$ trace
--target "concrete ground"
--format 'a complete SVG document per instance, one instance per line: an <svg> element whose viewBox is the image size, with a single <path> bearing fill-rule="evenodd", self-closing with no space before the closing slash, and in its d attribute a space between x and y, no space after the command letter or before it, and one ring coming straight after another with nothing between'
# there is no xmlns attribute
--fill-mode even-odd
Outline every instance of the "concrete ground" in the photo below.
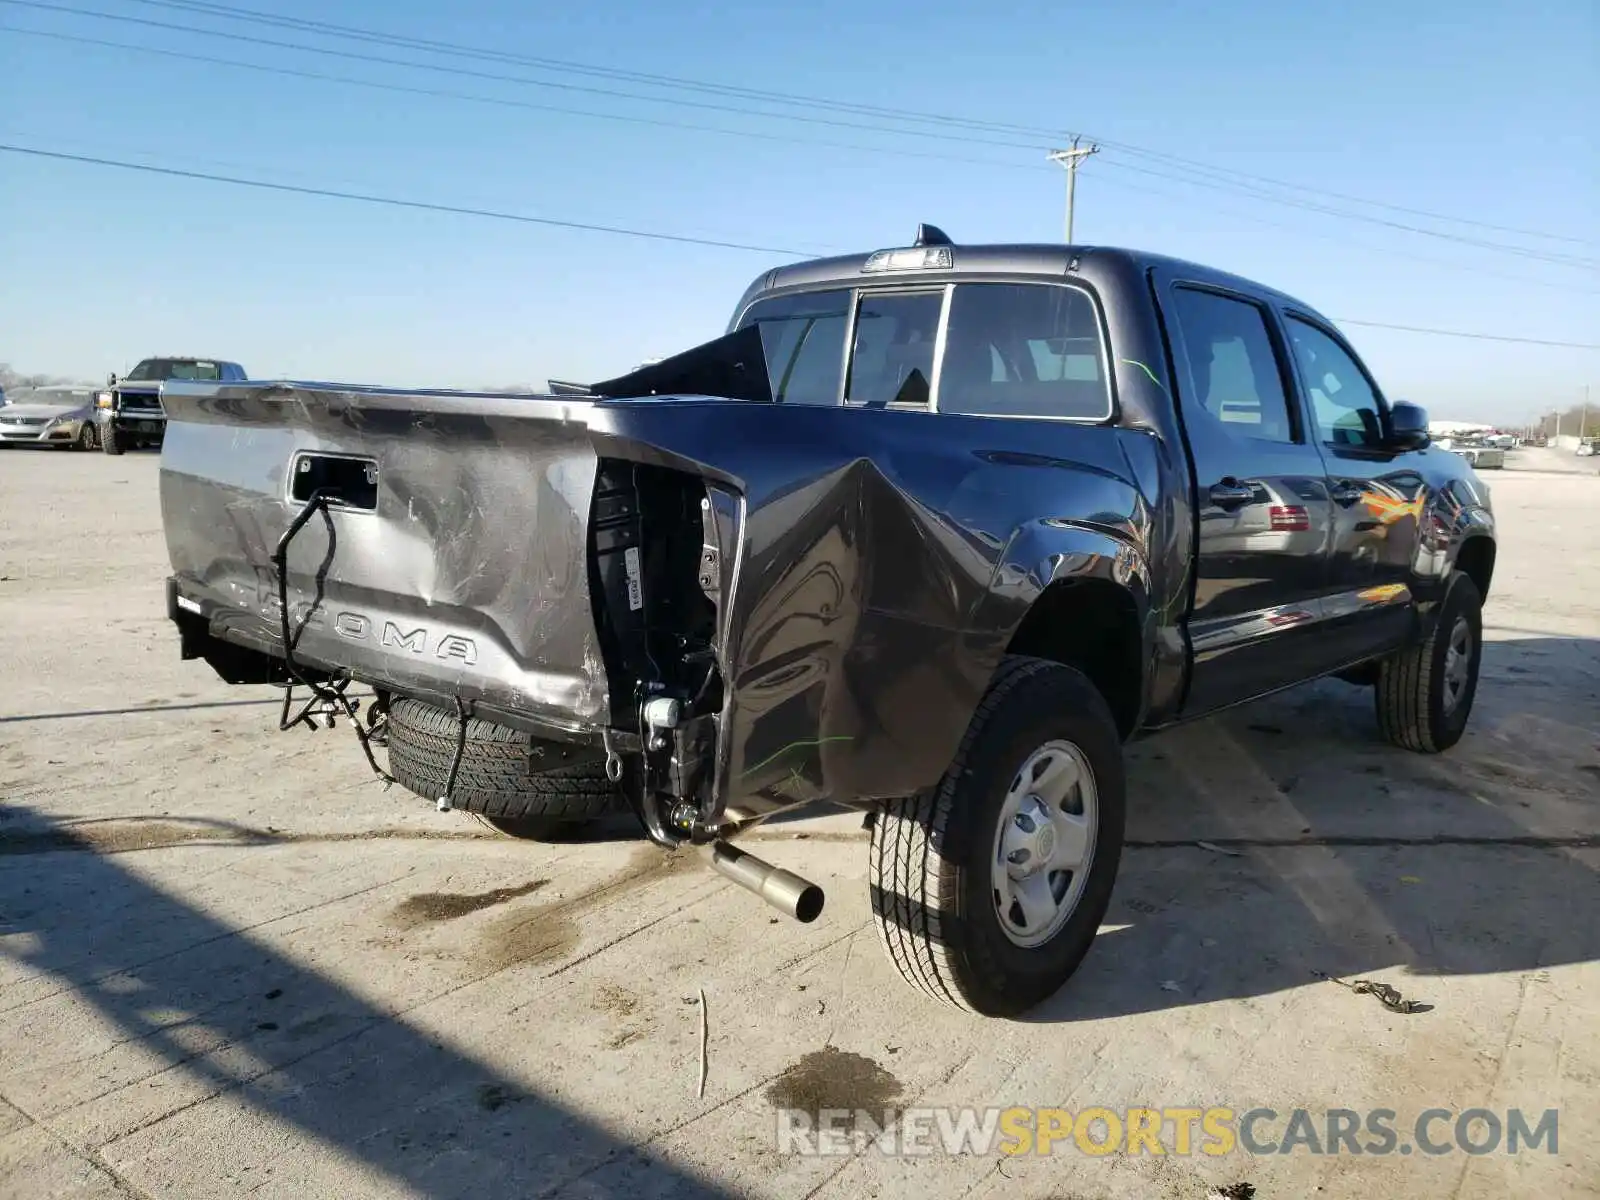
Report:
<svg viewBox="0 0 1600 1200"><path fill-rule="evenodd" d="M164 616L156 457L11 451L0 455L0 1194L6 1197L823 1196L1191 1198L1247 1182L1259 1198L1600 1196L1600 477L1520 451L1516 469L1488 474L1503 529L1481 687L1469 736L1448 755L1420 757L1378 743L1369 693L1333 681L1307 687L1132 748L1130 846L1101 938L1070 986L1022 1022L982 1021L931 1003L901 984L870 927L862 830L847 814L773 825L752 835L756 850L828 888L828 910L810 927L784 921L687 855L669 858L617 831L586 843L518 844L370 778L349 731L277 733L274 692L224 687L202 664L181 662ZM1293 1109L1394 1109L1402 1145L1424 1109L1559 1110L1559 1146L1516 1154L1087 1155L1068 1142L1053 1155L807 1156L777 1152L775 1105L807 1109L1009 1105L1276 1109L1256 1136L1276 1141ZM1318 974L1387 982L1427 1010L1401 1014ZM704 1096L697 1096L702 988L709 1031Z"/></svg>

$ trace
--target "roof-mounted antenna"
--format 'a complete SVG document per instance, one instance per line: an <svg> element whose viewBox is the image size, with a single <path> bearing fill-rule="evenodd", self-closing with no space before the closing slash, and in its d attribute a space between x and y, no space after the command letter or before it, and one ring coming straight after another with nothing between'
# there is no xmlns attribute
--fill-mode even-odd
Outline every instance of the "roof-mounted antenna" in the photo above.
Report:
<svg viewBox="0 0 1600 1200"><path fill-rule="evenodd" d="M953 242L948 235L937 226L921 222L918 227L914 245L919 247L924 246L953 246Z"/></svg>

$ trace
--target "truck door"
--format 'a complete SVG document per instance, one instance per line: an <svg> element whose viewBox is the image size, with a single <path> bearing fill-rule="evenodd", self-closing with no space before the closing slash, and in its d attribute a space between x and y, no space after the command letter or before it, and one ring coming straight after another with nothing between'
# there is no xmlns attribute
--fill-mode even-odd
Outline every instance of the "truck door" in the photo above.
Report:
<svg viewBox="0 0 1600 1200"><path fill-rule="evenodd" d="M1377 386L1348 345L1318 319L1285 310L1284 327L1310 418L1311 437L1319 446L1327 471L1334 518L1324 602L1328 623L1328 643L1345 663L1382 654L1402 643L1410 631L1415 612L1409 587L1428 499L1423 457L1429 450L1398 450L1387 441L1388 408Z"/></svg>
<svg viewBox="0 0 1600 1200"><path fill-rule="evenodd" d="M1321 454L1311 438L1292 381L1292 368L1276 322L1262 299L1215 286L1157 275L1157 286L1177 370L1180 410L1193 456L1198 527L1193 604L1188 628L1193 664L1184 716L1220 708L1302 680L1332 666L1319 640L1333 513Z"/></svg>

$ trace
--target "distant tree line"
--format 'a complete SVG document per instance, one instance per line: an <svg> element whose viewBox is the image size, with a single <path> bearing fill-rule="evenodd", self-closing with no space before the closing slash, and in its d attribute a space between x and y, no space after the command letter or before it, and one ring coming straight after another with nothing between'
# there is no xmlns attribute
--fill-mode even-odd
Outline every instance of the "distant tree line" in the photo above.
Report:
<svg viewBox="0 0 1600 1200"><path fill-rule="evenodd" d="M41 374L24 374L16 371L7 363L0 363L0 388L8 392L52 385L82 383L82 381L71 378Z"/></svg>
<svg viewBox="0 0 1600 1200"><path fill-rule="evenodd" d="M1559 433L1564 436L1593 437L1600 436L1600 396L1586 408L1581 404L1576 404L1561 412L1559 420ZM1553 414L1541 418L1539 429L1547 436L1554 436L1558 429L1557 417ZM1583 427L1580 431L1580 421Z"/></svg>

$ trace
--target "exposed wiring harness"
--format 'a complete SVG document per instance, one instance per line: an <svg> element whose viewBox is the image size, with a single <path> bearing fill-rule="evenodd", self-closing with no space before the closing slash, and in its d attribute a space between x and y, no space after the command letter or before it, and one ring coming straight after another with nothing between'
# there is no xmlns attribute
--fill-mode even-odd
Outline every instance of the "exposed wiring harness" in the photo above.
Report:
<svg viewBox="0 0 1600 1200"><path fill-rule="evenodd" d="M444 791L438 799L438 807L445 812L452 807L452 798L457 777L464 753L468 718L468 713L465 705L459 696L454 698L457 716L457 735L455 748Z"/></svg>
<svg viewBox="0 0 1600 1200"><path fill-rule="evenodd" d="M332 564L337 537L324 490L314 492L278 541L271 558L277 575L280 629L287 675L279 726L281 732L302 724L314 731L318 728L314 714L320 712L331 729L337 712L342 711L350 722L372 771L390 785L394 778L378 764L370 743L380 730L374 710L369 710L370 730L359 717L360 700L346 694L353 678L347 671L324 681L310 680L295 661L295 651L313 613L321 602L327 573ZM295 630L290 627L287 579L287 552L293 540L319 511L322 515L328 533L328 551L316 574L316 596ZM306 688L312 696L290 717L295 682Z"/></svg>
<svg viewBox="0 0 1600 1200"><path fill-rule="evenodd" d="M376 703L368 712L366 727L359 717L360 699L346 695L353 678L348 671L335 673L326 682L310 679L295 660L295 651L313 613L322 602L326 578L336 551L336 530L329 508L328 492L315 490L279 539L271 557L277 576L280 630L288 676L278 728L283 732L303 723L313 731L317 729L316 714L320 712L330 729L339 711L349 719L372 771L390 785L397 781L379 765L371 747L374 739L384 737L388 719ZM287 554L292 541L318 512L322 515L328 538L328 550L316 573L314 599L296 628L292 630L289 616ZM453 807L451 800L464 755L469 713L466 704L456 696L457 733L456 744L443 795L437 798L439 809L446 811ZM294 683L300 683L312 696L291 716Z"/></svg>

